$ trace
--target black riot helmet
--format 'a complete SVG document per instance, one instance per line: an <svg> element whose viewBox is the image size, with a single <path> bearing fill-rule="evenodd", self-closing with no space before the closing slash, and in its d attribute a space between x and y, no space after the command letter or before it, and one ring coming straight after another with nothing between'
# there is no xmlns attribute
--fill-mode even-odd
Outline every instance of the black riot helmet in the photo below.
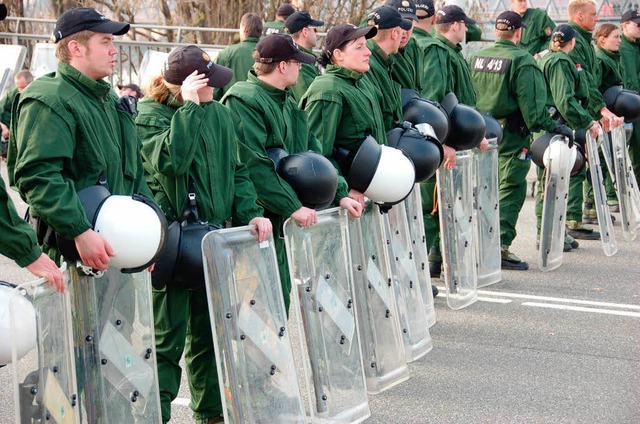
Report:
<svg viewBox="0 0 640 424"><path fill-rule="evenodd" d="M545 168L543 157L546 150L549 146L551 139L557 134L549 133L545 133L535 139L531 144L529 150L529 154L531 155L531 159L538 167Z"/></svg>
<svg viewBox="0 0 640 424"><path fill-rule="evenodd" d="M479 112L472 107L459 103L454 93L448 93L440 104L447 113L449 117L450 127L449 135L445 144L457 150L466 150L478 147L484 138L486 130L485 120Z"/></svg>
<svg viewBox="0 0 640 424"><path fill-rule="evenodd" d="M498 121L493 117L493 115L487 112L480 112L485 122L486 127L485 136L486 139L497 139L496 144L499 145L503 137L503 131L502 127Z"/></svg>
<svg viewBox="0 0 640 424"><path fill-rule="evenodd" d="M387 134L387 142L388 146L399 149L405 153L412 161L415 168L415 183L424 181L432 177L442 163L444 156L444 151L442 146L435 137L423 136L417 129L405 124L404 126L392 129Z"/></svg>
<svg viewBox="0 0 640 424"><path fill-rule="evenodd" d="M626 122L633 122L640 118L640 95L636 92L624 89L620 86L613 86L606 90L603 95L604 100L608 109L616 115L624 118Z"/></svg>
<svg viewBox="0 0 640 424"><path fill-rule="evenodd" d="M315 209L323 209L330 205L335 197L338 183L338 174L332 163L322 155L313 151L307 151L288 155L281 160L277 170L279 175L293 188L302 204L307 207Z"/></svg>
<svg viewBox="0 0 640 424"><path fill-rule="evenodd" d="M405 97L403 100L403 119L411 123L415 126L422 124L427 124L431 126L437 138L441 143L445 143L449 134L450 129L449 118L446 111L437 103L420 97L417 93L412 90L403 89L403 94Z"/></svg>

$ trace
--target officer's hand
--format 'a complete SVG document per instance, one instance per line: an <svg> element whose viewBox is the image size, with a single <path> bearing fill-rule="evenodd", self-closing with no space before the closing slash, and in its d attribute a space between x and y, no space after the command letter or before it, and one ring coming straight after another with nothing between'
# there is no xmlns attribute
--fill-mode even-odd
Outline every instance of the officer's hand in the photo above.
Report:
<svg viewBox="0 0 640 424"><path fill-rule="evenodd" d="M2 138L7 139L9 138L9 128L4 123L0 122L0 126L2 130Z"/></svg>
<svg viewBox="0 0 640 424"><path fill-rule="evenodd" d="M59 292L63 294L65 287L62 273L56 264L48 256L43 253L37 260L26 266L26 269L36 276L46 278L55 288Z"/></svg>
<svg viewBox="0 0 640 424"><path fill-rule="evenodd" d="M358 218L362 215L363 205L358 201L349 197L345 197L340 200L339 205L343 208L347 210L352 217Z"/></svg>
<svg viewBox="0 0 640 424"><path fill-rule="evenodd" d="M566 125L562 124L558 124L554 130L553 132L556 134L561 135L568 138L569 142L568 146L571 148L573 146L574 140L574 134L572 129Z"/></svg>
<svg viewBox="0 0 640 424"><path fill-rule="evenodd" d="M205 78L205 74L197 74L197 70L185 78L182 84L181 88L181 92L183 100L185 101L189 100L197 104L201 103L200 102L198 92L201 88L206 87L208 82L208 78Z"/></svg>
<svg viewBox="0 0 640 424"><path fill-rule="evenodd" d="M489 144L487 139L485 136L478 147L478 149L482 152L486 151L488 147L488 143Z"/></svg>
<svg viewBox="0 0 640 424"><path fill-rule="evenodd" d="M445 145L443 145L444 155L444 160L443 165L446 169L451 170L455 168L456 162L456 153L455 149Z"/></svg>
<svg viewBox="0 0 640 424"><path fill-rule="evenodd" d="M588 130L591 136L595 139L597 139L599 132L601 128L600 124L596 121L594 121L593 124Z"/></svg>
<svg viewBox="0 0 640 424"><path fill-rule="evenodd" d="M252 219L249 223L249 225L254 225L257 227L252 231L252 234L257 235L260 243L266 240L268 236L272 233L272 225L271 221L267 218L257 217Z"/></svg>
<svg viewBox="0 0 640 424"><path fill-rule="evenodd" d="M89 229L75 238L74 241L82 262L92 268L99 270L106 270L110 261L110 257L116 256L116 253L105 239L93 230Z"/></svg>
<svg viewBox="0 0 640 424"><path fill-rule="evenodd" d="M609 131L614 128L623 124L624 120L611 112L608 108L605 107L600 110L602 117L600 121L601 126L604 131Z"/></svg>
<svg viewBox="0 0 640 424"><path fill-rule="evenodd" d="M317 214L315 210L308 208L303 206L292 214L291 217L299 223L302 227L306 227L314 225L317 221Z"/></svg>
<svg viewBox="0 0 640 424"><path fill-rule="evenodd" d="M348 194L349 198L353 199L359 202L362 206L364 209L365 201L365 195L356 190L352 189L351 189Z"/></svg>

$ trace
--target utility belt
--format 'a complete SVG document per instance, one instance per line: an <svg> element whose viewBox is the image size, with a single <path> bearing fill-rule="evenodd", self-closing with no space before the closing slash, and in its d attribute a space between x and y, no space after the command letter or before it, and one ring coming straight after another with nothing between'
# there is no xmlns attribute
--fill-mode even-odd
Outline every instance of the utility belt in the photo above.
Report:
<svg viewBox="0 0 640 424"><path fill-rule="evenodd" d="M511 133L517 134L522 137L528 137L531 133L525 122L521 112L519 109L502 119L505 119L504 128Z"/></svg>

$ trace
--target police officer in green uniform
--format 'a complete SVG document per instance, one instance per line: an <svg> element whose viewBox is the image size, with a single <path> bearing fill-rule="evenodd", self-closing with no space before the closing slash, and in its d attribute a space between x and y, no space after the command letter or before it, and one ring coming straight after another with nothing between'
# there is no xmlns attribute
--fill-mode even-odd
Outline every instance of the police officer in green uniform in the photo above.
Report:
<svg viewBox="0 0 640 424"><path fill-rule="evenodd" d="M284 3L280 5L276 11L275 19L276 20L264 23L263 36L266 36L272 34L285 34L286 32L285 23L287 18L296 11L292 5L288 3Z"/></svg>
<svg viewBox="0 0 640 424"><path fill-rule="evenodd" d="M370 67L369 71L365 73L363 78L368 81L381 95L377 97L381 101L380 105L383 115L385 132L395 128L402 119L401 86L392 77L392 70L395 65L393 56L398 53L403 33L410 29L412 25L410 21L403 19L399 12L390 6L381 6L368 15L368 24L377 27L377 34L367 41L367 47L372 53L369 61Z"/></svg>
<svg viewBox="0 0 640 424"><path fill-rule="evenodd" d="M324 26L324 22L313 19L308 12L295 12L287 18L285 25L288 32L300 50L310 55L315 56L312 50L315 46L317 41L317 28ZM303 63L300 72L297 83L288 89L296 102L299 102L309 86L320 73L316 63Z"/></svg>
<svg viewBox="0 0 640 424"><path fill-rule="evenodd" d="M436 35L431 38L425 38L418 44L423 50L423 88L421 95L426 98L440 103L448 92L453 92L461 103L472 106L476 105L476 96L469 67L461 53L462 48L460 44L464 39L468 25L475 24L474 20L468 17L460 7L453 5L444 7L436 13ZM442 260L440 252L440 237L439 218L437 213L436 180L435 176L421 184L421 191L424 223L429 251L430 273L432 277L439 278L442 266ZM455 150L447 146L443 146L445 160L443 166L451 170L455 167Z"/></svg>
<svg viewBox="0 0 640 424"><path fill-rule="evenodd" d="M624 72L624 88L634 91L640 92L640 12L637 10L629 10L621 16L622 42L620 46L621 59ZM640 122L633 123L633 131L630 139L628 143L630 155L636 179L640 182Z"/></svg>
<svg viewBox="0 0 640 424"><path fill-rule="evenodd" d="M434 4L432 0L419 0L415 3L416 9L416 15L417 21L414 23L413 30L411 37L416 40L416 44L420 51L420 59L424 54L422 46L428 39L432 38L433 25L435 24L436 17ZM421 80L424 73L421 64L418 74Z"/></svg>
<svg viewBox="0 0 640 424"><path fill-rule="evenodd" d="M339 24L329 30L318 62L327 69L325 73L315 79L303 97L300 104L308 114L309 126L320 142L321 153L332 161L340 175L341 170L334 158L334 151L341 149L356 151L369 134L380 144L386 145L386 134L379 100L376 96L377 90L363 76L370 69L369 60L372 52L367 48L367 39L372 37L378 32L375 27L369 26L360 28L350 24ZM350 188L349 196L364 205L364 194Z"/></svg>
<svg viewBox="0 0 640 424"><path fill-rule="evenodd" d="M9 130L11 118L11 112L12 106L19 93L23 91L33 80L33 75L27 70L21 70L14 75L14 88L8 91L0 100L0 127L2 132L1 134L3 139L8 140L9 138ZM6 157L6 153L3 148L3 157Z"/></svg>
<svg viewBox="0 0 640 424"><path fill-rule="evenodd" d="M416 4L411 0L388 0L386 4L399 12L403 19L407 20L412 25L409 29L401 33L400 45L397 53L392 55L393 64L391 73L392 79L398 83L402 88L412 89L418 92L422 91L423 73L421 67L423 63L422 58L422 51L418 46L416 41L412 36L414 26L418 20L416 13Z"/></svg>
<svg viewBox="0 0 640 424"><path fill-rule="evenodd" d="M252 53L260 38L263 28L262 21L258 15L254 13L247 13L242 16L240 23L240 42L227 47L219 53L215 59L215 63L233 69L233 77L225 86L215 90L214 97L215 100L220 100L226 91L238 81L246 81L248 72L252 69L253 63Z"/></svg>
<svg viewBox="0 0 640 424"><path fill-rule="evenodd" d="M257 197L246 166L237 160L237 143L230 114L223 106L213 100L214 87L224 86L232 77L232 70L213 63L205 52L196 46L178 47L171 53L163 69L163 76L153 81L148 96L140 102L136 124L142 143L142 153L150 186L155 194L155 199L165 212L169 221L183 221L188 202L189 193L195 193L198 216L200 220L221 226L233 216L237 225L256 224L259 241L263 241L271 232L271 221L262 217L263 211L257 204ZM177 396L181 379L180 360L184 351L194 419L201 423L219 422L223 412L215 359L207 299L202 292L188 289L170 281L163 289L153 291L153 302L158 373L163 422L171 419L171 403Z"/></svg>
<svg viewBox="0 0 640 424"><path fill-rule="evenodd" d="M535 57L540 52L547 49L555 23L549 16L545 10L536 8L527 8L527 0L510 0L511 6L514 12L518 13L522 18L524 26L522 30L522 34L519 46L527 51Z"/></svg>
<svg viewBox="0 0 640 424"><path fill-rule="evenodd" d="M495 29L496 40L493 46L482 49L467 58L472 71L474 85L478 96L477 105L479 110L489 112L503 124L503 139L498 147L499 169L499 192L500 230L502 249L502 269L523 270L528 269L528 265L508 249L517 235L516 228L517 219L526 197L526 177L531 165L529 158L526 154L532 140L531 133L539 131L553 132L573 138L572 130L565 125L555 123L550 117L546 107L546 84L543 75L532 56L518 46L525 25L520 15L512 11L501 12L496 20Z"/></svg>
<svg viewBox="0 0 640 424"><path fill-rule="evenodd" d="M91 8L75 8L64 12L57 20L53 36L56 45L57 71L38 78L22 92L13 114L11 125L12 138L9 145L8 172L11 184L16 186L22 197L30 206L30 215L37 217L66 239L73 240L83 263L98 270L107 270L111 257L116 253L102 236L93 230L76 192L104 180L112 194L130 195L136 193L152 197L146 184L132 114L116 109L117 97L110 84L102 80L113 73L117 51L113 44L114 35L123 35L129 30L129 24L109 20ZM57 252L46 244L44 250L55 256Z"/></svg>
<svg viewBox="0 0 640 424"><path fill-rule="evenodd" d="M312 150L321 152L320 145L308 126L305 112L299 109L295 101L286 89L297 82L301 63L314 63L314 57L299 50L288 35L271 34L262 39L258 44L254 53L255 66L247 81L236 84L225 96L222 101L231 112L239 141L239 157L249 168L260 202L274 221L276 248L285 304L288 311L290 302L291 284L282 230L282 223L290 216L302 226L311 226L317 222L317 212L313 209L303 206L293 188L276 173L273 161L269 157L267 151L274 148L281 148L290 153ZM336 196L341 206L345 207L353 216L359 216L362 208L358 202L348 198L346 181L341 179Z"/></svg>
<svg viewBox="0 0 640 424"><path fill-rule="evenodd" d="M570 55L576 44L577 32L572 25L562 24L554 29L548 52L544 52L538 60L539 65L543 72L547 85L547 98L548 106L555 108L557 112L557 118L562 120L575 130L586 129L595 137L597 136L600 126L589 110L590 94L589 79L585 71L574 62ZM571 231L572 227L568 226L568 234L574 238L591 239L598 239L600 234L592 230ZM536 200L536 211L539 228L542 212L542 204L540 183L538 185L538 194ZM567 210L567 219L575 222L577 215L574 206L574 212ZM542 175L541 169L537 176L540 181ZM570 194L568 208L571 201ZM574 178L572 176L570 184ZM577 213L579 213L579 203Z"/></svg>
<svg viewBox="0 0 640 424"><path fill-rule="evenodd" d="M60 291L64 291L63 276L57 266L41 249L37 244L36 234L26 221L19 216L7 192L4 179L0 178L0 253L15 261L18 266L24 267L35 276L44 277Z"/></svg>
<svg viewBox="0 0 640 424"><path fill-rule="evenodd" d="M596 55L597 63L600 68L600 73L601 77L598 89L602 94L612 86L624 86L623 71L619 49L621 42L621 31L616 25L609 23L604 23L597 28L594 34L594 38L596 45L595 51ZM611 176L601 152L601 166L606 190L607 200L607 204L612 212L619 212L619 204Z"/></svg>

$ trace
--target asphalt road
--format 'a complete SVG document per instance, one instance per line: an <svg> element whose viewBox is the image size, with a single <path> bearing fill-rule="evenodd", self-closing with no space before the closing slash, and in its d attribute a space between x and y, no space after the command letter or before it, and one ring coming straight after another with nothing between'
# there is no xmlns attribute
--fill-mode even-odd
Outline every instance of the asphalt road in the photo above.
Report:
<svg viewBox="0 0 640 424"><path fill-rule="evenodd" d="M585 423L638 424L640 420L640 239L632 242L623 241L620 224L614 227L620 250L614 257L606 258L598 241L584 241L575 252L565 253L565 264L555 271L544 273L538 270L532 197L527 199L518 226L519 234L511 249L533 266L526 272L504 271L502 281L481 291L479 301L464 310L450 311L443 296L436 298L437 323L431 328L434 349L415 363L410 364L411 379L381 394L370 397L371 417L365 423ZM0 424L13 423L12 365L0 369ZM184 381L178 398L174 404L173 423L193 423L188 406L188 389ZM5 258L0 257L0 278L16 282L28 281L32 278ZM442 286L443 282L434 279L435 284Z"/></svg>

